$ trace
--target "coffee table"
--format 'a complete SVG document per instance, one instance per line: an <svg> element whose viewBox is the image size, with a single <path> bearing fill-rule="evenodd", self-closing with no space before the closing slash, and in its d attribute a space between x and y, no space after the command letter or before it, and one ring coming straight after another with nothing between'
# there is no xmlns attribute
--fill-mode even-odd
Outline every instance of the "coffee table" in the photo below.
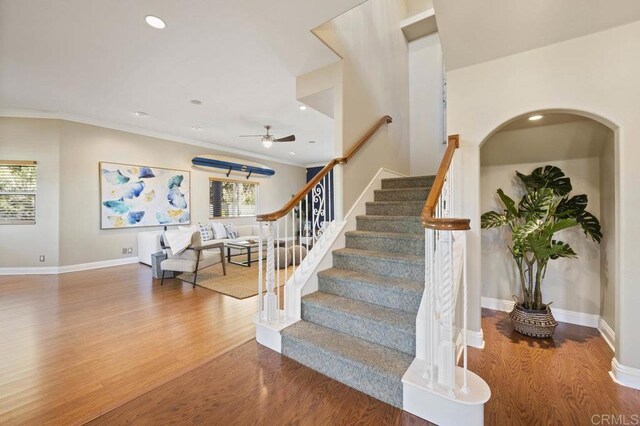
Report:
<svg viewBox="0 0 640 426"><path fill-rule="evenodd" d="M227 249L227 262L237 265L246 267L250 267L252 263L256 261L256 259L252 259L252 249L253 249L259 246L259 242L255 241L254 242L244 241L239 241L237 242L225 242L224 244ZM231 260L231 249L239 250L242 254L246 254L246 261L242 261L238 262Z"/></svg>

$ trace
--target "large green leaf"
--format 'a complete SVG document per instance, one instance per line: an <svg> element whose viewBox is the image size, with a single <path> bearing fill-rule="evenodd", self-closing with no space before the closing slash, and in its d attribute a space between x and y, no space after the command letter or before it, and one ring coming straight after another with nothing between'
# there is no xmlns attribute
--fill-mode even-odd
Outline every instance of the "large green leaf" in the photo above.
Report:
<svg viewBox="0 0 640 426"><path fill-rule="evenodd" d="M577 225L578 224L576 220L572 218L565 218L559 220L555 222L550 223L546 230L545 228L546 235L550 237L557 232Z"/></svg>
<svg viewBox="0 0 640 426"><path fill-rule="evenodd" d="M485 213L481 217L481 226L483 229L487 229L501 227L509 222L506 215L494 211L490 211Z"/></svg>
<svg viewBox="0 0 640 426"><path fill-rule="evenodd" d="M562 170L555 166L548 165L546 166L537 168L529 175L525 175L519 172L516 172L517 175L527 188L527 189L535 191L541 188L549 188L557 195L562 196L567 195L572 189L570 178L565 175Z"/></svg>
<svg viewBox="0 0 640 426"><path fill-rule="evenodd" d="M567 196L563 197L556 209L555 214L557 217L564 218L576 218L586 209L588 202L588 198L586 194L580 194L582 195L577 195L570 198Z"/></svg>
<svg viewBox="0 0 640 426"><path fill-rule="evenodd" d="M560 241L552 240L550 250L550 256L549 254L550 259L565 258L577 258L577 253L566 243Z"/></svg>
<svg viewBox="0 0 640 426"><path fill-rule="evenodd" d="M507 195L506 195L502 189L498 189L497 192L498 195L505 207L508 214L513 217L520 217L518 209L517 209L515 201Z"/></svg>
<svg viewBox="0 0 640 426"><path fill-rule="evenodd" d="M599 244L602 238L601 226L598 220L594 215L589 212L585 210L577 217L577 221L581 226L585 234L590 237Z"/></svg>
<svg viewBox="0 0 640 426"><path fill-rule="evenodd" d="M541 220L529 220L523 224L514 228L512 234L512 239L514 243L514 246L521 246L526 245L526 241L531 235L536 233L540 233L545 224L545 222Z"/></svg>
<svg viewBox="0 0 640 426"><path fill-rule="evenodd" d="M518 206L521 218L523 215L527 220L536 219L541 219L546 217L553 202L553 193L552 189L542 188L535 190L531 190L523 197Z"/></svg>

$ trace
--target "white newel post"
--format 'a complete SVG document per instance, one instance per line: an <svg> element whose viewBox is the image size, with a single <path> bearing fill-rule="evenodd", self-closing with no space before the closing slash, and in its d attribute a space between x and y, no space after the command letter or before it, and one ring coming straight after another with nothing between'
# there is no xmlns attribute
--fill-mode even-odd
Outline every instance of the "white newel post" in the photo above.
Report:
<svg viewBox="0 0 640 426"><path fill-rule="evenodd" d="M263 224L263 228L267 252L266 281L266 292L263 305L266 312L266 320L270 322L276 322L278 319L278 301L275 292L275 275L274 242L272 223L268 221Z"/></svg>

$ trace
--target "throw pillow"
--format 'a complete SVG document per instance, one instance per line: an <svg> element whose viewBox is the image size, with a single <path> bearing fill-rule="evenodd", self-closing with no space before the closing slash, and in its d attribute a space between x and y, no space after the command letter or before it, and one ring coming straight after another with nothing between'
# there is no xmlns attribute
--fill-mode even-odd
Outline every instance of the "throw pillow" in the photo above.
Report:
<svg viewBox="0 0 640 426"><path fill-rule="evenodd" d="M237 228L234 223L230 223L226 225L225 224L225 228L228 238L233 239L239 238L238 237L238 232Z"/></svg>
<svg viewBox="0 0 640 426"><path fill-rule="evenodd" d="M227 233L225 228L223 224L219 222L211 222L210 224L213 230L214 238L217 239L223 239L227 238Z"/></svg>
<svg viewBox="0 0 640 426"><path fill-rule="evenodd" d="M200 233L201 240L202 242L209 241L214 239L214 234L212 229L210 225L208 224L204 224L198 223L198 230Z"/></svg>

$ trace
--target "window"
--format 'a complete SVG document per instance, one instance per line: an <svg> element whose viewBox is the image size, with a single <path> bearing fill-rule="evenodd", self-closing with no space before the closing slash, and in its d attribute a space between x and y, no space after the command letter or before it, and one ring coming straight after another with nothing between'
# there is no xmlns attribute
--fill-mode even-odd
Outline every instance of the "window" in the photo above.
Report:
<svg viewBox="0 0 640 426"><path fill-rule="evenodd" d="M244 217L249 216L255 216L257 213L258 183L252 182L224 180L218 179L210 179L210 199L209 214L210 218Z"/></svg>
<svg viewBox="0 0 640 426"><path fill-rule="evenodd" d="M0 160L0 224L35 224L36 202L36 161L6 161Z"/></svg>

